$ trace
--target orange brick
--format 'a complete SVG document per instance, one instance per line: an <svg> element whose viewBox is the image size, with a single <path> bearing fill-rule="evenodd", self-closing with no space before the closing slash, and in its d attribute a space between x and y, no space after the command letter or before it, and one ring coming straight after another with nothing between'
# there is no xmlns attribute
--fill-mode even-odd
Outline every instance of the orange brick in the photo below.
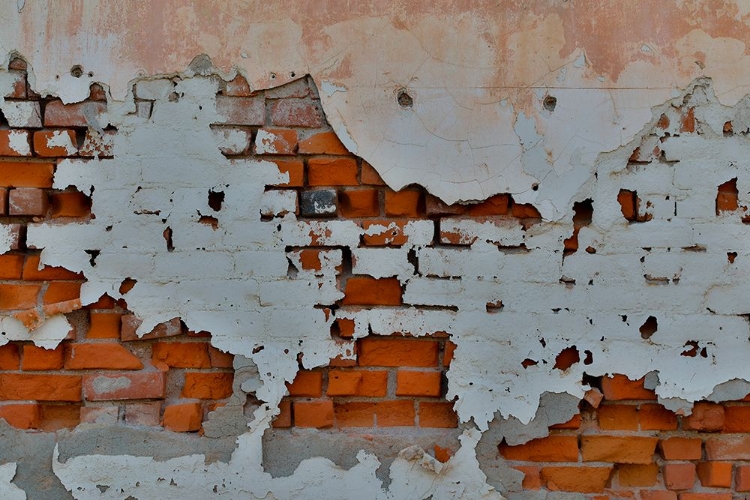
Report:
<svg viewBox="0 0 750 500"><path fill-rule="evenodd" d="M86 217L90 215L92 202L90 198L84 194L79 192L65 192L63 193L54 193L52 196L52 211L51 215L53 218L64 217Z"/></svg>
<svg viewBox="0 0 750 500"><path fill-rule="evenodd" d="M24 262L24 255L20 254L7 254L3 255L0 255L0 279L21 279Z"/></svg>
<svg viewBox="0 0 750 500"><path fill-rule="evenodd" d="M28 255L23 266L23 279L28 281L39 280L70 280L83 279L83 273L75 273L61 267L42 266L40 270L40 255Z"/></svg>
<svg viewBox="0 0 750 500"><path fill-rule="evenodd" d="M289 155L294 154L297 147L298 136L296 130L290 129L266 128L260 128L257 133L255 143L255 148L256 154L262 155L264 154L277 155Z"/></svg>
<svg viewBox="0 0 750 500"><path fill-rule="evenodd" d="M274 160L274 162L277 166L280 173L288 175L288 181L277 184L275 186L284 187L302 187L304 184L304 163L300 160Z"/></svg>
<svg viewBox="0 0 750 500"><path fill-rule="evenodd" d="M85 399L89 401L143 399L160 399L165 397L166 387L166 378L163 372L116 372L114 373L84 375L83 383Z"/></svg>
<svg viewBox="0 0 750 500"><path fill-rule="evenodd" d="M358 359L360 366L385 366L398 367L402 366L431 367L437 367L438 345L435 341L391 338L379 338L370 337L359 340Z"/></svg>
<svg viewBox="0 0 750 500"><path fill-rule="evenodd" d="M120 329L122 314L112 313L104 313L90 312L90 326L86 335L86 338L95 339L102 339L107 338L116 339L120 339Z"/></svg>
<svg viewBox="0 0 750 500"><path fill-rule="evenodd" d="M291 402L288 400L282 400L279 405L280 413L274 419L272 423L272 427L277 428L288 428L292 426L292 419Z"/></svg>
<svg viewBox="0 0 750 500"><path fill-rule="evenodd" d="M723 432L728 433L741 433L750 432L750 406L726 406L724 409L724 421Z"/></svg>
<svg viewBox="0 0 750 500"><path fill-rule="evenodd" d="M508 213L510 199L507 194L500 194L491 197L481 203L468 206L468 212L470 216L480 216L503 215Z"/></svg>
<svg viewBox="0 0 750 500"><path fill-rule="evenodd" d="M453 359L455 350L457 345L450 341L446 341L445 343L443 359L443 367L449 367Z"/></svg>
<svg viewBox="0 0 750 500"><path fill-rule="evenodd" d="M678 427L677 415L658 404L642 404L639 408L639 414L641 430L676 430Z"/></svg>
<svg viewBox="0 0 750 500"><path fill-rule="evenodd" d="M635 192L623 189L618 192L617 200L620 205L622 214L625 219L632 221L637 220L637 205Z"/></svg>
<svg viewBox="0 0 750 500"><path fill-rule="evenodd" d="M35 307L37 303L37 296L41 286L24 284L22 285L0 284L0 310L10 310L27 309Z"/></svg>
<svg viewBox="0 0 750 500"><path fill-rule="evenodd" d="M386 401L369 403L358 402L339 404L335 405L335 413L336 425L340 427L372 427L376 422L378 427L413 426L415 417L414 402L407 400L400 401Z"/></svg>
<svg viewBox="0 0 750 500"><path fill-rule="evenodd" d="M617 467L619 482L619 486L624 487L647 487L656 485L658 479L659 467L656 463L643 465L621 464Z"/></svg>
<svg viewBox="0 0 750 500"><path fill-rule="evenodd" d="M54 163L16 162L4 162L0 161L0 186L11 187L24 187L51 188L54 169Z"/></svg>
<svg viewBox="0 0 750 500"><path fill-rule="evenodd" d="M211 362L211 366L217 368L233 368L234 355L230 353L225 352L213 347L214 346L208 346L209 357Z"/></svg>
<svg viewBox="0 0 750 500"><path fill-rule="evenodd" d="M44 304L49 304L78 299L80 298L80 293L81 283L71 282L51 282L48 286L43 298Z"/></svg>
<svg viewBox="0 0 750 500"><path fill-rule="evenodd" d="M14 344L6 344L0 347L0 370L7 371L14 370L18 370L20 366L20 354L18 345Z"/></svg>
<svg viewBox="0 0 750 500"><path fill-rule="evenodd" d="M170 367L183 368L210 368L211 365L206 342L155 342L152 347L152 361L163 363Z"/></svg>
<svg viewBox="0 0 750 500"><path fill-rule="evenodd" d="M731 487L732 479L732 463L728 462L706 462L697 464L697 472L701 485L705 487Z"/></svg>
<svg viewBox="0 0 750 500"><path fill-rule="evenodd" d="M397 220L364 221L362 224L364 230L363 241L365 245L374 246L400 246L406 244L408 240L408 236L404 233L404 229L409 220L407 219L401 219Z"/></svg>
<svg viewBox="0 0 750 500"><path fill-rule="evenodd" d="M539 467L531 466L515 466L514 468L524 473L524 477L522 481L522 488L525 490L536 490L541 489L542 486L540 473L541 469Z"/></svg>
<svg viewBox="0 0 750 500"><path fill-rule="evenodd" d="M40 428L45 431L51 432L63 429L74 429L80 422L81 405L41 405L41 417Z"/></svg>
<svg viewBox="0 0 750 500"><path fill-rule="evenodd" d="M542 467L541 474L542 481L546 488L552 491L561 491L587 493L598 493L603 492L608 481L612 471L612 467Z"/></svg>
<svg viewBox="0 0 750 500"><path fill-rule="evenodd" d="M695 476L696 468L694 463L668 463L663 466L662 470L665 486L671 490L684 490L691 489L695 481Z"/></svg>
<svg viewBox="0 0 750 500"><path fill-rule="evenodd" d="M354 186L358 185L357 176L357 165L356 160L349 158L316 158L308 160L308 186Z"/></svg>
<svg viewBox="0 0 750 500"><path fill-rule="evenodd" d="M400 282L395 278L384 278L378 279L370 277L360 276L355 276L348 279L345 286L343 305L391 305L396 306L402 304L402 292Z"/></svg>
<svg viewBox="0 0 750 500"><path fill-rule="evenodd" d="M328 131L314 134L299 143L298 154L318 154L345 155L349 154L349 152L333 131Z"/></svg>
<svg viewBox="0 0 750 500"><path fill-rule="evenodd" d="M412 396L439 397L441 393L441 372L437 371L422 371L398 370L397 375L397 381L396 396Z"/></svg>
<svg viewBox="0 0 750 500"><path fill-rule="evenodd" d="M536 439L522 445L510 446L504 442L499 446L500 454L507 460L529 461L544 462L578 462L578 438L575 436L563 436L553 435L545 438Z"/></svg>
<svg viewBox="0 0 750 500"><path fill-rule="evenodd" d="M0 400L27 400L50 401L81 401L81 377L73 375L57 375L23 374L1 373L0 378Z"/></svg>
<svg viewBox="0 0 750 500"><path fill-rule="evenodd" d="M185 382L182 393L182 397L201 399L224 399L232 395L232 391L233 373L185 373Z"/></svg>
<svg viewBox="0 0 750 500"><path fill-rule="evenodd" d="M293 405L294 419L295 426L300 427L306 427L321 428L332 427L334 416L333 402L329 400L324 401L295 401Z"/></svg>
<svg viewBox="0 0 750 500"><path fill-rule="evenodd" d="M338 335L343 338L347 339L351 339L355 332L355 324L354 320L346 318L336 318L335 323L336 327L338 330Z"/></svg>
<svg viewBox="0 0 750 500"><path fill-rule="evenodd" d="M458 427L458 418L456 413L453 408L453 403L449 402L419 402L419 426L425 428L454 428Z"/></svg>
<svg viewBox="0 0 750 500"><path fill-rule="evenodd" d="M673 438L664 439L659 442L659 446L662 456L667 460L700 460L702 455L702 440L698 438L672 437Z"/></svg>
<svg viewBox="0 0 750 500"><path fill-rule="evenodd" d="M384 371L378 371L360 370L356 371L346 370L331 370L328 374L328 381L327 394L330 396L351 396L374 397L384 397L387 392L387 387L388 373Z"/></svg>
<svg viewBox="0 0 750 500"><path fill-rule="evenodd" d="M737 492L750 492L750 465L742 465L737 467L735 482L735 487Z"/></svg>
<svg viewBox="0 0 750 500"><path fill-rule="evenodd" d="M316 371L315 372L302 370L298 372L292 384L286 383L290 396L308 397L319 398L322 394L322 372Z"/></svg>
<svg viewBox="0 0 750 500"><path fill-rule="evenodd" d="M200 403L186 403L184 404L176 404L167 406L164 411L163 421L163 425L166 429L177 432L192 432L200 430L203 414L202 408Z"/></svg>
<svg viewBox="0 0 750 500"><path fill-rule="evenodd" d="M63 368L63 362L64 346L60 344L57 348L50 350L32 345L23 345L23 357L21 367L23 371L54 370L59 370Z"/></svg>
<svg viewBox="0 0 750 500"><path fill-rule="evenodd" d="M513 203L511 208L511 212L514 217L521 218L539 218L542 216L538 211L533 205L529 204L519 204Z"/></svg>
<svg viewBox="0 0 750 500"><path fill-rule="evenodd" d="M362 160L361 179L361 183L364 185L371 185L384 186L385 184L378 172L368 163Z"/></svg>
<svg viewBox="0 0 750 500"><path fill-rule="evenodd" d="M385 213L387 216L404 217L419 217L424 215L424 200L422 192L409 190L395 192L389 189L385 193Z"/></svg>
<svg viewBox="0 0 750 500"><path fill-rule="evenodd" d="M0 419L5 419L7 423L13 427L21 429L36 429L40 427L41 418L39 405L35 404L7 404L0 406Z"/></svg>
<svg viewBox="0 0 750 500"><path fill-rule="evenodd" d="M552 429L577 429L581 428L582 418L580 414L575 414L569 421L562 423L553 425L548 428Z"/></svg>
<svg viewBox="0 0 750 500"><path fill-rule="evenodd" d="M356 189L358 190L339 191L339 206L342 216L349 218L375 217L380 214L378 191L374 189Z"/></svg>
<svg viewBox="0 0 750 500"><path fill-rule="evenodd" d="M597 413L597 417L600 428L606 430L630 430L637 431L639 427L639 419L636 405L603 405L598 408Z"/></svg>
<svg viewBox="0 0 750 500"><path fill-rule="evenodd" d="M709 460L750 460L750 436L742 435L736 435L734 436L720 436L708 438L705 443L706 457Z"/></svg>
<svg viewBox="0 0 750 500"><path fill-rule="evenodd" d="M645 437L623 437L596 435L589 435L581 437L581 446L582 458L585 463L590 461L635 464L648 464L652 462L658 438Z"/></svg>
<svg viewBox="0 0 750 500"><path fill-rule="evenodd" d="M694 430L708 432L714 432L719 431L723 428L724 422L724 407L717 404L706 402L698 402L694 404L691 416L682 418L682 426L683 430Z"/></svg>
<svg viewBox="0 0 750 500"><path fill-rule="evenodd" d="M77 155L78 149L75 131L71 130L61 130L47 130L34 132L33 139L34 150L37 155L43 157L65 157Z"/></svg>
<svg viewBox="0 0 750 500"><path fill-rule="evenodd" d="M653 391L645 389L643 385L643 379L632 381L623 375L615 375L612 377L602 377L602 391L606 400L655 400L656 396Z"/></svg>
<svg viewBox="0 0 750 500"><path fill-rule="evenodd" d="M42 216L46 214L49 200L47 192L39 188L18 187L10 190L8 194L8 215L15 216Z"/></svg>
<svg viewBox="0 0 750 500"><path fill-rule="evenodd" d="M81 344L69 344L69 348L66 352L65 368L71 370L94 369L104 369L137 370L143 368L143 363L127 349L118 343L83 343Z"/></svg>

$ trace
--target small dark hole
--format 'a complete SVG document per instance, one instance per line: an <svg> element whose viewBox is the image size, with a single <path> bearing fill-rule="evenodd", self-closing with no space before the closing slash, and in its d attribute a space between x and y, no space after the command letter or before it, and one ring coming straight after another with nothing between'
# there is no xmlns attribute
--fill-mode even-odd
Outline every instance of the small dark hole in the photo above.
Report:
<svg viewBox="0 0 750 500"><path fill-rule="evenodd" d="M413 105L413 98L409 95L405 89L400 89L397 95L397 101L399 105L403 108L411 108Z"/></svg>
<svg viewBox="0 0 750 500"><path fill-rule="evenodd" d="M544 98L543 104L544 108L549 111L552 112L556 109L557 100L554 96L548 95Z"/></svg>
<svg viewBox="0 0 750 500"><path fill-rule="evenodd" d="M658 328L658 324L657 320L654 316L650 316L639 329L642 339L648 339L656 332Z"/></svg>
<svg viewBox="0 0 750 500"><path fill-rule="evenodd" d="M76 78L80 78L83 74L83 70L82 66L78 65L76 65L71 68L70 72L72 76Z"/></svg>

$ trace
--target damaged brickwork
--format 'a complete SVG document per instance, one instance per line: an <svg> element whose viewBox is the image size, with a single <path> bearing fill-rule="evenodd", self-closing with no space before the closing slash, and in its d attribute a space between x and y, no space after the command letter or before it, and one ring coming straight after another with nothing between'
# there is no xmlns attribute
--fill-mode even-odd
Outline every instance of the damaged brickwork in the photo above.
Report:
<svg viewBox="0 0 750 500"><path fill-rule="evenodd" d="M747 9L729 2L663 2L656 8L609 2L582 2L512 3L472 12L456 5L430 13L412 4L384 16L364 4L357 13L252 7L206 1L206 9L186 9L179 0L163 2L163 18L181 34L166 36L157 17L123 29L125 13L84 1L67 9L28 0L8 3L8 27L0 37L7 68L0 69L0 496L4 498L132 498L633 499L729 500L750 491L750 372L745 361L750 333L747 308L750 102L744 76ZM50 14L67 21L34 28Z"/></svg>

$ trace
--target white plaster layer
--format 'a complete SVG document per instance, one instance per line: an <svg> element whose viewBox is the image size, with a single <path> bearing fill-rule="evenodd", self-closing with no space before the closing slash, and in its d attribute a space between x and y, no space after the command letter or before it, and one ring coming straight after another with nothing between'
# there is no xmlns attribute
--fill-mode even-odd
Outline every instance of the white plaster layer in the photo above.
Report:
<svg viewBox="0 0 750 500"><path fill-rule="evenodd" d="M22 489L11 483L16 473L16 463L7 463L0 466L0 494L3 499L12 500L26 500L27 497L25 493Z"/></svg>

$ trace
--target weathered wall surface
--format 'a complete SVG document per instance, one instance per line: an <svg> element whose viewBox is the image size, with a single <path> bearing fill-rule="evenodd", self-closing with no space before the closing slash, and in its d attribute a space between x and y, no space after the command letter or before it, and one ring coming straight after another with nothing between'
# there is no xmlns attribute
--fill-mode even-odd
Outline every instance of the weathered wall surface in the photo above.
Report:
<svg viewBox="0 0 750 500"><path fill-rule="evenodd" d="M726 498L750 489L747 352L750 333L747 281L750 123L745 75L748 12L733 2L519 2L496 5L319 5L160 2L156 4L73 2L55 6L23 0L5 5L7 28L0 36L6 69L0 70L0 164L2 251L0 258L0 417L8 423L3 429L0 491L9 498L324 498L594 498Z"/></svg>

